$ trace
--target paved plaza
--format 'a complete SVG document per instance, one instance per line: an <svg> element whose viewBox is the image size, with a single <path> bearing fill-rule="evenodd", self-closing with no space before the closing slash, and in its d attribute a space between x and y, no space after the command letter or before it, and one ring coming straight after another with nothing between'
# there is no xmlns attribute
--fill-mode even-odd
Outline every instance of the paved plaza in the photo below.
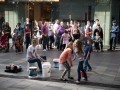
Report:
<svg viewBox="0 0 120 90"><path fill-rule="evenodd" d="M47 78L42 78L42 75L38 73L38 77L35 79L30 79L28 78L27 65L26 57L26 53L24 50L24 53L19 55L16 55L14 50L10 50L10 51L11 52L7 53L0 52L0 90L49 90L47 89L52 90L120 90L120 52L118 47L118 50L111 52L106 51L106 48L104 49L105 51L103 52L99 52L101 53L94 52L92 53L90 63L93 69L92 71L88 72L87 71L88 77L88 82L81 80L81 84L77 85L76 86L75 82L77 79L77 69L78 61L74 61L73 68L72 66L71 74L74 78L74 80L66 81L68 82L63 82L59 80L61 75L63 71L59 71L59 69L53 67L53 59L55 58L59 58L61 51L58 51L54 49L49 51L41 51L42 54L47 56L47 60L51 63L52 67L51 73L51 77L46 79ZM23 69L23 71L17 74L9 73L4 72L6 64L7 65L14 63L12 64L22 65Z"/></svg>

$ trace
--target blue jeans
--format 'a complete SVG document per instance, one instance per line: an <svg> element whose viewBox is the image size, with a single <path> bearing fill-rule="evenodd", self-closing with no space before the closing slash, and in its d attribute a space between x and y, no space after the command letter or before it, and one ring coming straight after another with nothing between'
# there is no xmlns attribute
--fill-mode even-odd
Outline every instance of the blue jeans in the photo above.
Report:
<svg viewBox="0 0 120 90"><path fill-rule="evenodd" d="M62 50L62 47L60 43L61 35L57 35L56 39L57 47L58 50Z"/></svg>
<svg viewBox="0 0 120 90"><path fill-rule="evenodd" d="M42 70L42 65L40 59L36 58L31 58L27 61L30 63L38 62L37 63L40 70L41 72Z"/></svg>
<svg viewBox="0 0 120 90"><path fill-rule="evenodd" d="M88 60L85 59L84 62L84 71L86 72L88 66L89 70L91 70L92 69L88 61Z"/></svg>
<svg viewBox="0 0 120 90"><path fill-rule="evenodd" d="M111 37L110 40L110 48L112 51L112 45L114 50L116 47L116 37Z"/></svg>
<svg viewBox="0 0 120 90"><path fill-rule="evenodd" d="M31 45L31 41L30 37L26 37L25 40L26 38L25 44L26 42L26 50L28 47L30 43Z"/></svg>
<svg viewBox="0 0 120 90"><path fill-rule="evenodd" d="M84 61L79 61L77 72L78 72L78 81L82 80L81 79L81 70L84 75L85 79L87 79L87 75L84 69L83 70L83 65Z"/></svg>

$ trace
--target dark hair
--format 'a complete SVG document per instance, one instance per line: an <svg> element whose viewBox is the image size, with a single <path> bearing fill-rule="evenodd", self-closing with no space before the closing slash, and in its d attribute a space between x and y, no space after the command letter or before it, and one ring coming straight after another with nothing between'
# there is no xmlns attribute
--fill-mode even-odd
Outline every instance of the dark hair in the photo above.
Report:
<svg viewBox="0 0 120 90"><path fill-rule="evenodd" d="M99 22L97 25L98 26L100 26Z"/></svg>
<svg viewBox="0 0 120 90"><path fill-rule="evenodd" d="M116 23L116 20L113 20L112 23Z"/></svg>
<svg viewBox="0 0 120 90"><path fill-rule="evenodd" d="M18 21L18 25L21 25L20 21L19 23Z"/></svg>
<svg viewBox="0 0 120 90"><path fill-rule="evenodd" d="M98 30L96 33L99 34Z"/></svg>
<svg viewBox="0 0 120 90"><path fill-rule="evenodd" d="M68 31L66 30L63 32L68 33Z"/></svg>
<svg viewBox="0 0 120 90"><path fill-rule="evenodd" d="M93 41L93 40L89 38L89 39L86 40L90 42L91 42L92 45Z"/></svg>

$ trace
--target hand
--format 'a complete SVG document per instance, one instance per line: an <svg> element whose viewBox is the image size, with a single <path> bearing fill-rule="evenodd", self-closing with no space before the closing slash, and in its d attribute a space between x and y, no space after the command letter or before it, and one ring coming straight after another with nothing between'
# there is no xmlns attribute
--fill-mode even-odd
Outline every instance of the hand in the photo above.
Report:
<svg viewBox="0 0 120 90"><path fill-rule="evenodd" d="M111 32L114 32L116 30L111 30Z"/></svg>
<svg viewBox="0 0 120 90"><path fill-rule="evenodd" d="M112 32L115 32L115 30L112 30Z"/></svg>

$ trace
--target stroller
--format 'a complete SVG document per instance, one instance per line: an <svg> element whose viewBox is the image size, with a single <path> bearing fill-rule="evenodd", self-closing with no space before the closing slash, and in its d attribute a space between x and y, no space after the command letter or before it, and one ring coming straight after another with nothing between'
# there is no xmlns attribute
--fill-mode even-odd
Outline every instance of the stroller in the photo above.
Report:
<svg viewBox="0 0 120 90"><path fill-rule="evenodd" d="M0 50L4 50L4 52L7 52L9 45L8 46L9 42L6 35L5 34L1 36L0 39Z"/></svg>

